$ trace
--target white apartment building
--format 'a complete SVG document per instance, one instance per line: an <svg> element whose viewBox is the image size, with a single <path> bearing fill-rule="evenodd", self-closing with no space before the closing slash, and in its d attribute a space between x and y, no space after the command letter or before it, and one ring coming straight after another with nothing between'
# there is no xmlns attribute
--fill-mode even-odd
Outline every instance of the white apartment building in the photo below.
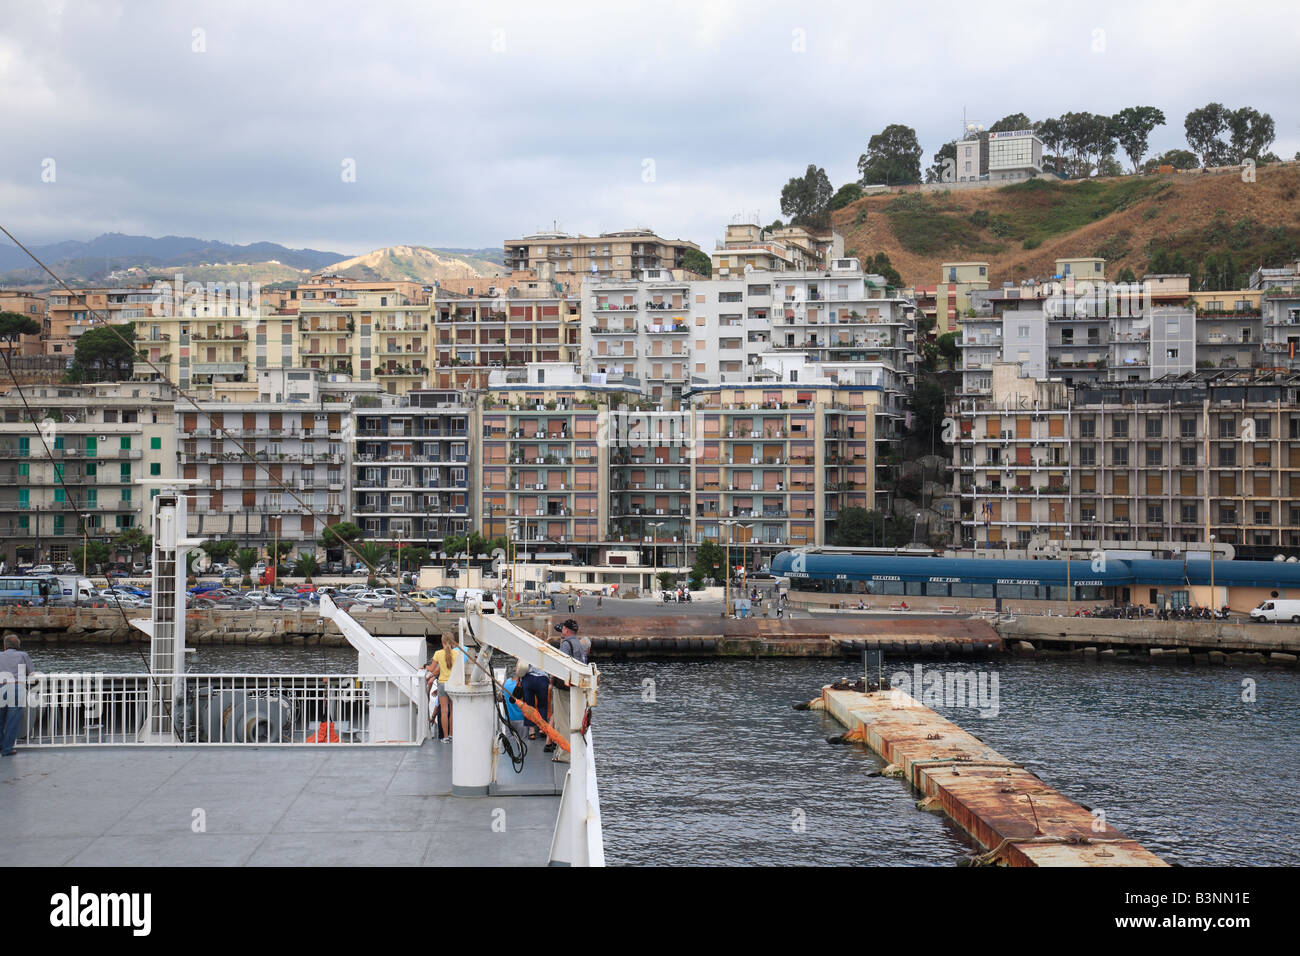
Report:
<svg viewBox="0 0 1300 956"><path fill-rule="evenodd" d="M731 278L691 282L675 281L664 272L639 282L592 281L583 284L582 363L586 372L605 376L606 383L638 385L648 398L667 409L679 408L685 386L740 384L876 386L884 391L880 414L903 419L905 395L913 380L916 362L916 310L911 300L888 295L884 278L863 272L857 259L833 259L828 270L752 271ZM880 434L896 434L896 426L888 426Z"/></svg>

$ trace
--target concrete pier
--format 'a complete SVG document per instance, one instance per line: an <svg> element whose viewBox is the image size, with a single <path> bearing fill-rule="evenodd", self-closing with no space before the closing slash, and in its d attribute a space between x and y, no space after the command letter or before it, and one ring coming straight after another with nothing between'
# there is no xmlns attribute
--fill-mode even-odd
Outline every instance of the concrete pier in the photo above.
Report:
<svg viewBox="0 0 1300 956"><path fill-rule="evenodd" d="M847 739L866 744L890 764L885 773L902 777L924 796L920 808L942 811L986 851L978 861L983 864L1018 866L1150 867L1167 866L1164 861L1044 783L1039 777L988 747L983 742L904 693L892 689L868 693L824 687L820 704L849 730Z"/></svg>

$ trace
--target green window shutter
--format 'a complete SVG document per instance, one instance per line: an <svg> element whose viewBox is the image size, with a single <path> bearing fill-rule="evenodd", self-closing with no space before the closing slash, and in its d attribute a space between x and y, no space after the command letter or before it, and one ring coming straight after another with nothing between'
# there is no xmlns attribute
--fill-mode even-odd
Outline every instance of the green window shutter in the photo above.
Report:
<svg viewBox="0 0 1300 956"><path fill-rule="evenodd" d="M131 450L131 438L128 436L122 436L120 440L120 450Z"/></svg>
<svg viewBox="0 0 1300 956"><path fill-rule="evenodd" d="M29 489L19 489L18 496L19 509L28 509L30 506L30 493Z"/></svg>
<svg viewBox="0 0 1300 956"><path fill-rule="evenodd" d="M128 463L124 463L120 465L120 480L123 482L131 482L131 465Z"/></svg>
<svg viewBox="0 0 1300 956"><path fill-rule="evenodd" d="M56 436L54 440L53 447L54 450L64 450L65 445L63 436Z"/></svg>
<svg viewBox="0 0 1300 956"><path fill-rule="evenodd" d="M97 477L97 464L93 463L87 463L85 466L85 475L88 477Z"/></svg>
<svg viewBox="0 0 1300 956"><path fill-rule="evenodd" d="M25 530L29 530L29 516L19 516L18 523L19 528Z"/></svg>
<svg viewBox="0 0 1300 956"><path fill-rule="evenodd" d="M97 436L86 436L85 441L85 451L86 457L95 457L97 454Z"/></svg>
<svg viewBox="0 0 1300 956"><path fill-rule="evenodd" d="M56 463L54 466L54 478L55 482L62 482L64 479L64 465L60 463Z"/></svg>
<svg viewBox="0 0 1300 956"><path fill-rule="evenodd" d="M54 491L54 503L66 503L66 494L64 488L56 488Z"/></svg>
<svg viewBox="0 0 1300 956"><path fill-rule="evenodd" d="M121 490L121 501L123 502L130 503L132 499L131 496L131 488L125 488Z"/></svg>
<svg viewBox="0 0 1300 956"><path fill-rule="evenodd" d="M162 446L162 439L158 435L150 438L150 446L151 450L161 450Z"/></svg>
<svg viewBox="0 0 1300 956"><path fill-rule="evenodd" d="M159 489L155 488L150 490L150 500L156 497L159 493Z"/></svg>
<svg viewBox="0 0 1300 956"><path fill-rule="evenodd" d="M89 507L97 507L97 489L87 489L86 506Z"/></svg>
<svg viewBox="0 0 1300 956"><path fill-rule="evenodd" d="M161 463L150 463L150 476L161 476Z"/></svg>
<svg viewBox="0 0 1300 956"><path fill-rule="evenodd" d="M30 439L27 437L19 437L19 457L30 457Z"/></svg>
<svg viewBox="0 0 1300 956"><path fill-rule="evenodd" d="M27 463L21 463L18 467L18 473L20 477L30 477L30 465Z"/></svg>
<svg viewBox="0 0 1300 956"><path fill-rule="evenodd" d="M60 515L55 515L53 519L53 534L56 536L60 536L64 534L64 516Z"/></svg>

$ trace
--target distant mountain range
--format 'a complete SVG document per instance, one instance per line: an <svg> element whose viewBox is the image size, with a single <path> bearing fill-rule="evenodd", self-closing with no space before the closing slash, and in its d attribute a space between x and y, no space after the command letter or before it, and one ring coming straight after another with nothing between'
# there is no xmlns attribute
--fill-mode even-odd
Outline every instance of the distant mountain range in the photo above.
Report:
<svg viewBox="0 0 1300 956"><path fill-rule="evenodd" d="M108 233L89 241L67 241L31 247L33 252L73 287L118 282L129 284L143 282L150 276L184 270L192 281L224 281L295 282L314 272L331 271L359 279L410 279L426 282L444 279L498 274L502 271L503 249L434 249L418 246L393 246L350 258L341 253L311 249L291 249L270 241L238 245L189 237L168 236L159 238ZM22 250L7 244L0 244L0 286L47 288L54 283Z"/></svg>

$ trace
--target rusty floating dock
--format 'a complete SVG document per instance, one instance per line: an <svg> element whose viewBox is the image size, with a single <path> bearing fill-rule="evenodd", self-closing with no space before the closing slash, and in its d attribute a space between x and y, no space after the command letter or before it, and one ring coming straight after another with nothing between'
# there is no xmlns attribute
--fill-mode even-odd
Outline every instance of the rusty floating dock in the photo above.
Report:
<svg viewBox="0 0 1300 956"><path fill-rule="evenodd" d="M908 695L897 690L866 692L828 688L823 689L820 705L849 730L846 739L867 744L889 763L886 773L903 777L924 796L919 807L942 811L986 851L977 860L982 864L1015 866L1156 867L1169 865L1115 828L1102 824L1090 811L1062 795L1033 774Z"/></svg>

